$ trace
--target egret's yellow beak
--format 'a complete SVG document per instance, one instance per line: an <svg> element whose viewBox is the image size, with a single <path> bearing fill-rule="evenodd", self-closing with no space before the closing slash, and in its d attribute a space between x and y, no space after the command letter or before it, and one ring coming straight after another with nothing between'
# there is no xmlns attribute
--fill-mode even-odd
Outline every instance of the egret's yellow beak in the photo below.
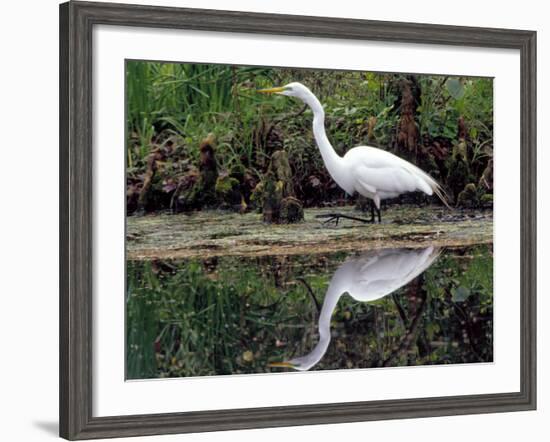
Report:
<svg viewBox="0 0 550 442"><path fill-rule="evenodd" d="M267 367L272 368L294 368L294 365L289 362L283 361L285 362L277 362L269 363L268 362Z"/></svg>
<svg viewBox="0 0 550 442"><path fill-rule="evenodd" d="M258 91L256 92L269 94L274 93L282 93L285 89L285 87L273 87L275 88L271 88L256 90Z"/></svg>

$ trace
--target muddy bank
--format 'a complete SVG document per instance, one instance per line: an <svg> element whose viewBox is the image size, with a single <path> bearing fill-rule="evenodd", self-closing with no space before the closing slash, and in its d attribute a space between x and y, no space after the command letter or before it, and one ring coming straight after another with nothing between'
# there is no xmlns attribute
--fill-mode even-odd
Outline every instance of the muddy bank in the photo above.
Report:
<svg viewBox="0 0 550 442"><path fill-rule="evenodd" d="M127 218L127 258L133 260L170 259L198 257L288 255L312 253L326 253L336 251L355 251L387 247L463 246L493 242L493 226L492 211L470 210L452 212L440 207L416 207L396 206L384 210L382 224L364 224L349 220L341 220L339 225L324 224L315 216L330 213L336 210L325 208L305 209L305 221L291 225L268 225L263 223L260 215L253 213L240 214L215 211L205 211L174 215L164 214ZM343 207L336 211L353 216L361 215L351 207Z"/></svg>

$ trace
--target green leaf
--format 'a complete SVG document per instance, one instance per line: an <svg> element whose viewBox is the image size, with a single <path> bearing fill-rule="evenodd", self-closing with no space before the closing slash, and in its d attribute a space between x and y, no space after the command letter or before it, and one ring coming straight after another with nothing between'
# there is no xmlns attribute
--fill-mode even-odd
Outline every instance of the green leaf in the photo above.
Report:
<svg viewBox="0 0 550 442"><path fill-rule="evenodd" d="M459 79L453 78L452 78L448 80L446 84L448 93L455 99L459 100L460 99L464 96L464 88L462 84Z"/></svg>
<svg viewBox="0 0 550 442"><path fill-rule="evenodd" d="M452 290L452 298L454 302L463 302L469 297L471 293L469 289L465 287L461 286L457 288Z"/></svg>

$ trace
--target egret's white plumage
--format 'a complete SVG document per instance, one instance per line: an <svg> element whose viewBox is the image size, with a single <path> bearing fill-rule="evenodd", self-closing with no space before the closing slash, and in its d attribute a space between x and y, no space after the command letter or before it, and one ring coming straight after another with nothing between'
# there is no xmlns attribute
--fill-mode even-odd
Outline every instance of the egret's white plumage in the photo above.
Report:
<svg viewBox="0 0 550 442"><path fill-rule="evenodd" d="M340 187L350 195L357 193L371 199L379 211L382 199L393 198L408 192L421 191L428 195L437 194L440 199L448 206L443 189L433 178L416 166L405 160L387 151L371 146L360 146L352 148L342 157L335 152L326 135L324 121L325 116L323 107L317 98L307 87L300 83L294 82L282 87L261 90L260 92L274 93L298 98L308 105L313 113L313 133L325 165L331 176Z"/></svg>
<svg viewBox="0 0 550 442"><path fill-rule="evenodd" d="M311 352L303 356L297 357L285 362L271 364L272 366L287 367L302 371L308 370L317 364L327 351L331 338L330 325L332 315L341 296L347 293L357 301L369 302L381 299L407 284L431 266L439 255L440 250L433 247L428 247L424 249L383 249L368 252L356 257L349 258L336 270L328 286L321 310L318 323L319 341Z"/></svg>

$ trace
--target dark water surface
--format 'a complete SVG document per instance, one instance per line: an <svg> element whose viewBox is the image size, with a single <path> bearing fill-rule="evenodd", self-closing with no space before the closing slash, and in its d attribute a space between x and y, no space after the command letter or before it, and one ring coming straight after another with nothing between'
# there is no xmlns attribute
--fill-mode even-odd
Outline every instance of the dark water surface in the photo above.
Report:
<svg viewBox="0 0 550 442"><path fill-rule="evenodd" d="M204 260L167 261L129 261L127 268L127 379L275 372L286 370L322 370L417 365L491 362L493 357L493 257L491 244L472 247L438 250L431 247L420 249L383 249L354 254L341 252L327 255L278 256L254 258L221 257Z"/></svg>

